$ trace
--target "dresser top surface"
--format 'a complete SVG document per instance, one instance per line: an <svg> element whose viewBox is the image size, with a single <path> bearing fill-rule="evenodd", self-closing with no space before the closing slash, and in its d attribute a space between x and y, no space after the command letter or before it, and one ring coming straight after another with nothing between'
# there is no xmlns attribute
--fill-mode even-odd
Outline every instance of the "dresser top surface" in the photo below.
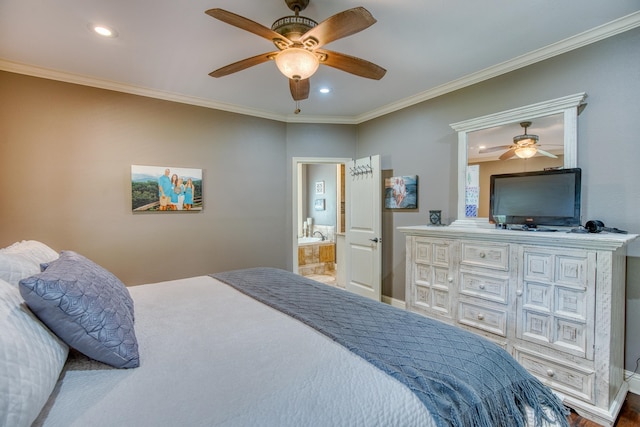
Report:
<svg viewBox="0 0 640 427"><path fill-rule="evenodd" d="M553 232L512 230L488 228L478 228L455 226L440 226L418 225L398 227L398 231L410 235L414 235L450 239L468 239L510 243L578 247L587 249L608 250L615 250L625 246L639 236L636 234L625 234L605 232L597 233L578 233L562 230Z"/></svg>

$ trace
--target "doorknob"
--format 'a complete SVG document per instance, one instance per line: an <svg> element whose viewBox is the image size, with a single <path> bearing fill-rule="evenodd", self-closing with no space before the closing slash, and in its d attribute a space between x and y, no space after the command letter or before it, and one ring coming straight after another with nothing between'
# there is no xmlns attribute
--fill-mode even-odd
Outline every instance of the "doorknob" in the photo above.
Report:
<svg viewBox="0 0 640 427"><path fill-rule="evenodd" d="M382 242L382 239L380 239L376 237L372 239L368 239L371 241L375 243Z"/></svg>

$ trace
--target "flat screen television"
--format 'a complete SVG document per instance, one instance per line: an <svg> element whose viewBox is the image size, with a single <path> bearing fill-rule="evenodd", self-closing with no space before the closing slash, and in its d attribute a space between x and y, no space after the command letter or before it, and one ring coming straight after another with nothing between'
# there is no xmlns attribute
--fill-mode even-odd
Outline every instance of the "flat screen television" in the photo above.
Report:
<svg viewBox="0 0 640 427"><path fill-rule="evenodd" d="M533 228L539 225L548 226L579 226L581 222L581 168L572 168L494 175L490 176L490 208L489 221L496 224L495 215L502 215L506 217L504 223L522 225Z"/></svg>

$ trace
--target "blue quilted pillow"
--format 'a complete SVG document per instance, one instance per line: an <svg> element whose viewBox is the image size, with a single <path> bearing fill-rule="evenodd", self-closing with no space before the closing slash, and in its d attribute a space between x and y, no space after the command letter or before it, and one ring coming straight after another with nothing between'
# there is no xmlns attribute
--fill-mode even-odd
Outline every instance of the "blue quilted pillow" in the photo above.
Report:
<svg viewBox="0 0 640 427"><path fill-rule="evenodd" d="M122 282L111 273L88 259L72 251L63 251L58 259L49 263L43 272L19 281L20 292L30 309L59 337L69 345L89 357L118 368L133 368L139 366L138 346L134 328L133 302L128 291Z"/></svg>

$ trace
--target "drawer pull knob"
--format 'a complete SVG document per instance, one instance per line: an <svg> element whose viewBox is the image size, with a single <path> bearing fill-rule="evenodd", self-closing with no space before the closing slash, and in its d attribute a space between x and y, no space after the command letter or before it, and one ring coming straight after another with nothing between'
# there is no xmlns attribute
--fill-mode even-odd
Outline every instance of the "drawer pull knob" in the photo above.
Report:
<svg viewBox="0 0 640 427"><path fill-rule="evenodd" d="M483 283L479 285L479 289L484 290L485 288L485 283L484 285Z"/></svg>
<svg viewBox="0 0 640 427"><path fill-rule="evenodd" d="M517 297L518 296L522 296L523 295L523 291L520 289L519 288L516 292Z"/></svg>
<svg viewBox="0 0 640 427"><path fill-rule="evenodd" d="M547 375L550 377L554 377L555 373L552 369L548 369L547 371Z"/></svg>
<svg viewBox="0 0 640 427"><path fill-rule="evenodd" d="M486 256L487 255L483 252L482 252L479 254L480 258L485 258Z"/></svg>
<svg viewBox="0 0 640 427"><path fill-rule="evenodd" d="M453 281L453 277L449 276L447 279L449 283L452 283Z"/></svg>
<svg viewBox="0 0 640 427"><path fill-rule="evenodd" d="M484 320L485 317L484 314L480 313L477 316L478 320Z"/></svg>

